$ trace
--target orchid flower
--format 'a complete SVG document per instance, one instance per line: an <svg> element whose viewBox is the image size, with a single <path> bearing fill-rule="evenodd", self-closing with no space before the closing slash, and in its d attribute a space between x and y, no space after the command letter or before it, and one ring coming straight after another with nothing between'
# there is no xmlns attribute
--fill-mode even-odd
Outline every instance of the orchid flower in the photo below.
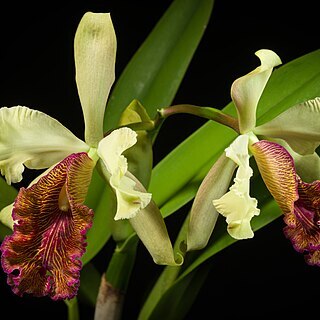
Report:
<svg viewBox="0 0 320 320"><path fill-rule="evenodd" d="M3 270L8 274L8 283L17 295L28 293L38 296L49 295L53 300L71 298L77 294L81 267L81 259L86 247L85 236L87 230L92 226L93 211L84 204L93 171L98 161L103 168L104 176L115 192L117 200L117 209L114 220L134 218L140 210L146 208L151 200L151 194L136 189L137 181L128 170L127 159L121 154L136 143L137 139L134 131L126 127L118 128L104 138L103 131L103 121L106 102L115 76L116 38L110 14L86 12L80 22L75 37L74 45L76 70L76 81L85 123L85 142L79 139L59 122L45 113L22 106L0 108L0 169L8 184L20 182L25 167L32 169L47 169L26 188L21 188L14 203L3 209L0 215L2 221L13 228L13 233L5 238L1 245Z"/></svg>
<svg viewBox="0 0 320 320"><path fill-rule="evenodd" d="M300 252L306 253L306 261L311 264L320 266L320 231L319 227L320 219L320 160L316 150L320 143L320 97L297 104L283 112L270 121L256 127L256 113L258 102L268 81L274 67L282 63L277 54L270 50L260 50L255 53L261 61L261 65L251 72L235 81L231 88L231 96L238 114L240 134L225 151L225 162L229 163L228 174L222 178L224 185L228 185L234 173L230 168L233 162L236 173L233 184L227 193L219 192L222 196L212 197L210 200L214 207L214 214L220 213L226 218L228 233L235 239L253 238L254 234L250 224L252 218L260 214L257 199L250 197L250 177L254 174L249 162L250 156L254 157L261 175L269 191L278 204L284 215L284 220L287 225L284 230L285 234L291 241L295 249ZM189 233L189 250L206 245L212 226L207 236L199 240L200 236L195 237L194 232L195 227L191 225ZM208 193L208 187L212 188L214 182L201 185L194 202L198 203L197 198ZM210 171L221 170L225 172L223 167L217 162ZM197 215L194 210L189 221L193 215Z"/></svg>

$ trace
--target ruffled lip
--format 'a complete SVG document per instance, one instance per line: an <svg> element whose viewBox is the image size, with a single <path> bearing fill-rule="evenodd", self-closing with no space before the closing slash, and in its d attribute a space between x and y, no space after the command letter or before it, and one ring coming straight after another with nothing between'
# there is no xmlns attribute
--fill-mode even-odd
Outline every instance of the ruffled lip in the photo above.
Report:
<svg viewBox="0 0 320 320"><path fill-rule="evenodd" d="M294 209L289 214L285 215L284 220L287 225L284 229L284 234L291 242L296 251L305 254L305 259L308 264L313 265L320 266L320 181L318 180L311 183L304 183L298 176L298 187L299 199L295 202Z"/></svg>
<svg viewBox="0 0 320 320"><path fill-rule="evenodd" d="M15 221L13 234L5 238L0 248L2 252L2 268L8 275L7 281L14 293L21 296L26 292L35 296L43 296L48 295L54 300L70 298L76 296L79 285L80 272L82 265L81 258L85 251L86 245L86 232L92 226L93 211L83 204L91 178L94 163L86 153L77 153L69 156L59 163L46 175L41 177L39 181L28 188L21 188L14 204L13 217ZM59 197L64 186L69 207L59 208Z"/></svg>

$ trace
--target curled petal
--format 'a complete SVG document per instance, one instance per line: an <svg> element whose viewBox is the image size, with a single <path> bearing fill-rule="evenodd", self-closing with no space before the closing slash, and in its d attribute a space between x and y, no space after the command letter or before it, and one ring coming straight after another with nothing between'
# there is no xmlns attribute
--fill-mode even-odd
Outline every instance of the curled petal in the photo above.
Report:
<svg viewBox="0 0 320 320"><path fill-rule="evenodd" d="M103 162L102 171L105 177L108 181L115 192L117 197L117 211L115 216L115 220L133 218L139 211L141 209L145 208L149 203L151 199L151 194L146 192L141 192L135 189L136 183L132 178L131 180L128 170L128 166L126 158L122 154L123 152L135 144L137 140L136 137L137 134L132 130L128 128L122 128L115 130L98 143L98 154Z"/></svg>
<svg viewBox="0 0 320 320"><path fill-rule="evenodd" d="M252 151L262 177L267 187L283 212L285 214L293 211L294 203L298 198L296 175L293 159L286 149L278 144L277 143L264 140L262 140L251 145L250 150Z"/></svg>
<svg viewBox="0 0 320 320"><path fill-rule="evenodd" d="M1 246L3 270L8 274L8 284L12 286L13 292L21 296L25 293L41 296L49 295L53 300L72 298L77 294L81 267L81 257L86 250L85 235L92 222L93 211L83 204L90 181L94 163L85 152L70 155L54 167L47 175L42 177L29 188L21 188L15 201L13 210L14 228L13 234L5 238Z"/></svg>
<svg viewBox="0 0 320 320"><path fill-rule="evenodd" d="M108 13L98 13L86 12L82 18L77 29L74 41L75 62L76 70L76 81L85 121L85 141L91 146L96 147L98 142L103 138L103 125L104 113L108 96L115 77L116 40L116 36L110 14Z"/></svg>
<svg viewBox="0 0 320 320"><path fill-rule="evenodd" d="M315 150L320 144L320 99L318 96L317 98L298 104L288 109L270 121L262 125L255 128L254 132L259 135L263 135L272 138L279 138L285 140L295 152L302 155L313 154Z"/></svg>
<svg viewBox="0 0 320 320"><path fill-rule="evenodd" d="M146 192L141 192L136 190L136 183L129 176L125 176L121 178L119 185L114 183L111 176L110 183L114 189L116 193L117 201L117 210L116 214L114 218L115 220L124 219L128 219L132 218L142 209L146 207L149 203L151 199L151 194Z"/></svg>
<svg viewBox="0 0 320 320"><path fill-rule="evenodd" d="M308 264L320 266L320 181L315 181L312 183L305 183L298 177L298 187L299 199L295 202L294 209L284 216L284 220L287 225L284 229L285 236L290 239L296 251L306 254L305 257Z"/></svg>
<svg viewBox="0 0 320 320"><path fill-rule="evenodd" d="M260 211L257 207L257 200L250 197L249 193L250 185L250 178L252 175L252 170L249 165L249 160L248 147L249 139L247 135L240 135L226 150L226 155L238 164L239 168L237 170L233 185L231 187L229 192L224 195L219 199L213 201L213 204L219 213L226 217L226 221L228 224L228 231L231 236L236 239L241 239L252 238L254 234L251 227L250 222L254 216L259 215Z"/></svg>
<svg viewBox="0 0 320 320"><path fill-rule="evenodd" d="M8 184L15 183L21 181L24 169L24 165L29 168L34 169L42 169L47 168L63 159L71 153L86 151L90 148L84 142L79 139L59 122L51 117L39 111L30 109L26 107L18 106L9 108L4 107L0 109L0 126L1 130L0 139L0 166L1 174L4 175Z"/></svg>
<svg viewBox="0 0 320 320"><path fill-rule="evenodd" d="M261 65L246 75L239 78L233 82L231 89L231 96L237 110L239 120L240 132L245 133L250 131L256 126L256 109L260 98L274 67L282 63L277 54L270 50L261 49L255 53L259 58L261 62Z"/></svg>
<svg viewBox="0 0 320 320"><path fill-rule="evenodd" d="M103 160L109 173L117 178L118 182L124 176L128 168L127 159L121 154L126 150L133 146L137 141L137 133L129 128L124 127L113 131L103 139L100 142L98 148L98 154Z"/></svg>

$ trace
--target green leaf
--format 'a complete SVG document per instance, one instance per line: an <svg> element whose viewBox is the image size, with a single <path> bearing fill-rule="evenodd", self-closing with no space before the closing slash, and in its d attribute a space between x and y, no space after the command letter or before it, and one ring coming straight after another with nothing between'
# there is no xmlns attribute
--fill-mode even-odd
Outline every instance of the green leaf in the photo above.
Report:
<svg viewBox="0 0 320 320"><path fill-rule="evenodd" d="M80 301L86 303L89 307L94 307L96 303L97 295L99 288L101 280L101 275L92 263L88 263L82 268L80 276L80 284L78 297Z"/></svg>
<svg viewBox="0 0 320 320"><path fill-rule="evenodd" d="M108 130L116 126L120 118L122 112L133 99L138 99L148 111L150 118L154 117L158 108L170 105L177 91L204 32L212 11L213 4L213 0L175 0L170 6L126 67L116 84L109 100L105 115L105 130Z"/></svg>
<svg viewBox="0 0 320 320"><path fill-rule="evenodd" d="M181 281L176 282L174 286L167 291L163 296L159 302L147 317L141 314L139 315L138 320L145 320L143 319L154 320L162 319L171 320L183 320L187 314L203 284L205 281L210 270L210 264L206 264L190 273Z"/></svg>
<svg viewBox="0 0 320 320"><path fill-rule="evenodd" d="M105 131L117 127L122 113L132 100L137 99L143 104L150 116L154 115L158 107L170 105L175 95L204 32L213 7L213 0L175 0L171 5L133 57L115 84L109 99L105 115ZM108 222L108 206L112 201L108 195L103 194L104 183L94 175L91 185L91 190L88 195L87 203L91 203L95 212L94 223L88 234L88 244L87 251L83 259L84 263L89 262L103 246L111 235L111 226Z"/></svg>
<svg viewBox="0 0 320 320"><path fill-rule="evenodd" d="M112 214L114 217L115 211L115 203L113 191L109 185L104 186L104 183L101 178L95 169L92 182L89 189L89 193L90 197L86 201L86 203L89 207L94 209L94 215L92 228L88 230L87 237L87 246L86 251L82 258L83 265L91 260L103 247L110 237L112 232L113 219Z"/></svg>
<svg viewBox="0 0 320 320"><path fill-rule="evenodd" d="M163 295L172 285L178 276L180 272L182 264L177 266L165 266L162 272L155 283L144 304L139 314L139 319L148 319L153 310L157 305ZM185 252L182 252L180 244L186 238L188 223L188 219L185 220L182 226L175 242L174 248L174 252L179 252L183 257Z"/></svg>
<svg viewBox="0 0 320 320"><path fill-rule="evenodd" d="M3 178L1 176L0 181L0 209L1 209L8 205L12 203L17 195L18 191L12 186L7 184Z"/></svg>
<svg viewBox="0 0 320 320"><path fill-rule="evenodd" d="M157 165L153 170L149 190L153 195L154 199L158 205L162 207L170 200L170 205L177 209L184 204L187 198L180 195L185 192L183 188L193 182L196 176L198 182L202 180L209 168L208 163L216 159L231 142L236 137L236 133L216 123L208 122L200 128L179 145L161 161ZM271 119L283 111L300 102L320 96L320 49L310 53L296 59L280 67L274 71L259 102L257 113L257 123L261 124ZM233 103L229 103L223 110L226 113L234 116L236 113ZM197 188L192 188L194 193ZM190 198L190 192L187 197Z"/></svg>

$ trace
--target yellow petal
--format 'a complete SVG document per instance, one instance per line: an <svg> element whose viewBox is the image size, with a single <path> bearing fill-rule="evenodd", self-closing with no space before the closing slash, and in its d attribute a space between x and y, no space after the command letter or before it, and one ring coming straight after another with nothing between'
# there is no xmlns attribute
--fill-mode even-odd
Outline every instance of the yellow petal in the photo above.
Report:
<svg viewBox="0 0 320 320"><path fill-rule="evenodd" d="M141 192L136 189L136 182L131 177L128 171L128 166L126 158L121 154L126 150L134 145L137 140L136 138L137 134L131 129L125 127L113 131L101 141L99 143L97 152L103 162L102 173L116 193L117 199L117 211L115 216L115 220L122 219L129 219L134 217L139 211L147 206L151 199L151 194L146 192Z"/></svg>

